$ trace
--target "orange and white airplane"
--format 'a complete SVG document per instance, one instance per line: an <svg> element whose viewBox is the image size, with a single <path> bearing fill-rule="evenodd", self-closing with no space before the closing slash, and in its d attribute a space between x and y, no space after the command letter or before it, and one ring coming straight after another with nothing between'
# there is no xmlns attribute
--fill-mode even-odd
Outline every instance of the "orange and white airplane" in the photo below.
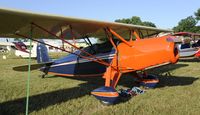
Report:
<svg viewBox="0 0 200 115"><path fill-rule="evenodd" d="M39 43L38 52L40 53L38 59L40 70L47 74L52 74L71 77L85 77L101 75L105 80L105 84L104 86L94 90L90 93L102 102L111 104L110 103L115 103L119 95L115 88L122 74L132 72L143 71L149 68L158 67L162 65L171 64L176 63L179 57L179 53L170 35L159 37L155 36L161 32L171 32L171 30L160 29L156 28L127 24L100 21L67 17L63 16L44 14L40 14L31 12L0 8L0 37L21 38L28 38ZM53 61L49 59L44 45L50 45L38 40L42 38L55 39L58 38L72 46L79 51L72 52L62 49L60 49L71 54L63 58ZM158 79L148 75L144 76L136 77L140 80L141 84L145 84L147 86L153 86L159 81ZM90 46L84 48L80 48L66 41L72 39L85 39ZM88 37L94 37L102 41L106 42L92 45ZM91 78L95 80L95 77Z"/></svg>

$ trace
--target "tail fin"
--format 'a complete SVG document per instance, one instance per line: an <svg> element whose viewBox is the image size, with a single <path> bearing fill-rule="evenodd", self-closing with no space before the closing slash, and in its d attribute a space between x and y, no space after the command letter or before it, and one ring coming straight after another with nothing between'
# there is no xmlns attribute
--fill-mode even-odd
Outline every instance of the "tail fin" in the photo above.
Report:
<svg viewBox="0 0 200 115"><path fill-rule="evenodd" d="M37 62L40 63L44 63L52 61L51 60L49 57L47 47L46 48L45 44L41 44L45 42L42 40L39 41L42 43L38 43L37 46Z"/></svg>

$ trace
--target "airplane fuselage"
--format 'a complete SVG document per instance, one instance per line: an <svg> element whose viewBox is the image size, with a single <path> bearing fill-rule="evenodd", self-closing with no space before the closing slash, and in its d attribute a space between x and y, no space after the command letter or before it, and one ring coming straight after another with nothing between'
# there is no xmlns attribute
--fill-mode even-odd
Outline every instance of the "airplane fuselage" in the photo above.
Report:
<svg viewBox="0 0 200 115"><path fill-rule="evenodd" d="M160 38L155 38L143 39L136 41L129 41L133 46L134 47L130 47L123 43L119 43L118 47L117 45L119 51L118 56L119 54L118 60L119 66L122 70L133 71L141 70L149 67L165 63L173 63L177 62L178 58L178 52L176 52L174 43L166 40L170 37L169 36L165 36ZM48 68L48 74L52 74L62 76L78 76L82 77L95 76L99 76L105 73L106 71L107 66L100 64L100 63L85 59L73 54L70 54L60 59L54 61L52 65ZM100 46L103 44L98 44L94 45L96 51L92 54L96 57L105 61L109 63L112 62L112 64L116 65L116 53L114 48L110 47L106 49L108 50L106 51L102 51L107 48ZM84 50L90 52L89 45L89 47L84 48ZM81 54L80 50L75 52L76 53ZM43 72L45 67L41 69Z"/></svg>

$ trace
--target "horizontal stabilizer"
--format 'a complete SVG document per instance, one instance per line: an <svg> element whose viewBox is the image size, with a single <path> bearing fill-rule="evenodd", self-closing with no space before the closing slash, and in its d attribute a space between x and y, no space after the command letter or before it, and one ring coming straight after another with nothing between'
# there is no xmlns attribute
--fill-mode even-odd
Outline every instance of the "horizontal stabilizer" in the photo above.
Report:
<svg viewBox="0 0 200 115"><path fill-rule="evenodd" d="M46 63L32 64L31 65L31 71L34 70L38 69L45 66L49 66L54 62L48 62ZM21 66L13 67L13 70L18 71L22 71L23 72L24 71L28 71L28 66L30 65L23 65Z"/></svg>

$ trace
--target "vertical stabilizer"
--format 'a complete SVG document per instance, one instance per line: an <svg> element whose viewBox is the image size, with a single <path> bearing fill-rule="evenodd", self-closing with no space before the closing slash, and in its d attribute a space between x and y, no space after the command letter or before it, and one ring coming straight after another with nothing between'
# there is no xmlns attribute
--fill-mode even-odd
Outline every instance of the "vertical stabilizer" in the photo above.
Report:
<svg viewBox="0 0 200 115"><path fill-rule="evenodd" d="M47 47L46 48L45 44L41 44L44 43L44 40L40 40L41 43L38 43L37 46L37 62L40 63L44 63L52 61L51 60L49 57Z"/></svg>

